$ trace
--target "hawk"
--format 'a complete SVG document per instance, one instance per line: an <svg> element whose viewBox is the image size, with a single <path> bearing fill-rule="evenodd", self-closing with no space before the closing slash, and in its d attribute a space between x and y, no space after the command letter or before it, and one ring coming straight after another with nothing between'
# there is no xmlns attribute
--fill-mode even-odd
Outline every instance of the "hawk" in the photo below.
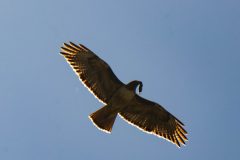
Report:
<svg viewBox="0 0 240 160"><path fill-rule="evenodd" d="M104 106L89 116L90 119L97 128L108 133L111 133L114 122L117 116L118 115L126 121L136 127L143 131L165 139L175 144L179 147L184 144L188 140L186 136L187 134L186 130L183 128L184 124L160 105L156 103L141 97L136 93L137 87L140 94L142 90L143 85L141 81L135 80L127 84L125 84L118 79L108 64L85 46L81 44L77 45L71 42L67 43L64 43L60 53L61 53L76 73L83 84L98 100L104 104Z"/></svg>

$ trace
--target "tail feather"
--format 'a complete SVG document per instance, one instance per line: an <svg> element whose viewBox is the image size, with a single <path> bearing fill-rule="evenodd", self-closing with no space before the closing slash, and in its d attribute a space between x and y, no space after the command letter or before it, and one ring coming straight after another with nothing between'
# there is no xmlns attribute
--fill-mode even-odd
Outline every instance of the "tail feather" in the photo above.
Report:
<svg viewBox="0 0 240 160"><path fill-rule="evenodd" d="M117 113L113 112L109 109L110 107L106 105L90 115L89 117L90 119L97 128L105 132L110 133L111 133L112 128L117 115Z"/></svg>

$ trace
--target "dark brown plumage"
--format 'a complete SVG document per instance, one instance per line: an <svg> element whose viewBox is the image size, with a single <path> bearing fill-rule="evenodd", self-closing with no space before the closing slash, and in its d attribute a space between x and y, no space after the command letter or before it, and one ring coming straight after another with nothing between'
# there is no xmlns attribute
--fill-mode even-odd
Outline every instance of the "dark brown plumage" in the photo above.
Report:
<svg viewBox="0 0 240 160"><path fill-rule="evenodd" d="M161 106L158 104L145 99L136 94L137 87L139 87L139 92L142 92L142 81L132 81L126 85L119 80L115 75L107 63L105 62L90 50L81 44L77 45L71 42L69 44L65 43L61 49L61 53L79 77L83 84L96 96L105 106L88 116L96 127L108 133L110 133L117 115L121 117L129 123L135 126L143 131L166 139L175 144L179 147L187 141L186 132L184 128L183 129L184 124Z"/></svg>

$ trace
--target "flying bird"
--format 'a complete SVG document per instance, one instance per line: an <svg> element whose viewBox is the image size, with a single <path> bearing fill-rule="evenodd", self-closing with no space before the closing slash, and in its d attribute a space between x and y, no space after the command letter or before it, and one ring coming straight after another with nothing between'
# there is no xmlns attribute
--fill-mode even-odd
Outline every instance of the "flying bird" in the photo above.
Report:
<svg viewBox="0 0 240 160"><path fill-rule="evenodd" d="M139 94L142 90L143 85L141 81L135 80L125 84L118 79L108 64L85 46L81 44L77 45L71 42L67 43L64 43L60 53L61 53L72 68L79 77L84 86L101 102L105 105L95 112L89 115L90 119L97 128L108 133L111 133L114 122L117 116L118 115L126 121L136 127L143 131L165 139L175 144L179 147L184 144L188 140L186 136L187 134L186 130L183 128L184 124L160 105L149 100L143 98L138 95L137 90L138 89Z"/></svg>

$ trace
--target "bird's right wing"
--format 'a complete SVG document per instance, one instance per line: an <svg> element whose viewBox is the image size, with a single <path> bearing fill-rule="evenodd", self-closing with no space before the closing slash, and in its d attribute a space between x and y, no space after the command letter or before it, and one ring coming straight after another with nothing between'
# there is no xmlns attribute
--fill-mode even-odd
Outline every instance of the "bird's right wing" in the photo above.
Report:
<svg viewBox="0 0 240 160"><path fill-rule="evenodd" d="M187 133L184 128L183 129L184 124L161 106L158 104L145 99L137 95L133 98L133 99L128 105L128 106L119 113L120 116L129 123L135 126L141 130L143 131L166 139L180 147L180 144L184 144L187 139L186 135Z"/></svg>
<svg viewBox="0 0 240 160"><path fill-rule="evenodd" d="M82 82L84 86L88 88L90 92L94 94L97 99L106 104L110 99L116 90L122 86L123 84L115 75L109 65L101 59L95 54L90 50L81 44L77 45L71 42L68 44L64 43L63 47L61 47L61 53L79 77Z"/></svg>

